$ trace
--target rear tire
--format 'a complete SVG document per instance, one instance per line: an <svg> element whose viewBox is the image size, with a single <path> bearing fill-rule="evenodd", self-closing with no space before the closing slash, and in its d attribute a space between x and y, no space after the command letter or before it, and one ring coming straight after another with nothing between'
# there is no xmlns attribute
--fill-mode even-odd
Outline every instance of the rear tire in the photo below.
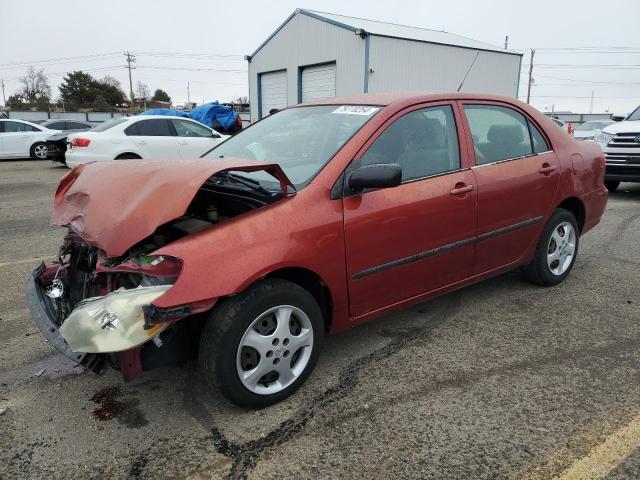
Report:
<svg viewBox="0 0 640 480"><path fill-rule="evenodd" d="M47 147L46 143L42 142L36 142L31 146L30 151L30 155L32 159L39 160L46 160L48 157Z"/></svg>
<svg viewBox="0 0 640 480"><path fill-rule="evenodd" d="M141 159L143 158L138 155L133 153L123 153L125 154L121 154L115 157L115 160L134 159Z"/></svg>
<svg viewBox="0 0 640 480"><path fill-rule="evenodd" d="M250 287L244 292L226 299L215 307L203 330L199 351L199 362L208 380L232 403L244 408L262 408L280 401L294 393L305 381L312 371L318 359L324 335L324 323L321 309L312 295L296 284L282 279L265 279Z"/></svg>
<svg viewBox="0 0 640 480"><path fill-rule="evenodd" d="M619 181L605 181L605 186L609 192L614 192L619 186L621 182Z"/></svg>
<svg viewBox="0 0 640 480"><path fill-rule="evenodd" d="M541 235L532 261L524 267L524 273L528 280L535 284L542 286L553 286L562 282L569 274L574 264L578 253L579 241L579 229L574 215L567 210L557 209L547 223Z"/></svg>

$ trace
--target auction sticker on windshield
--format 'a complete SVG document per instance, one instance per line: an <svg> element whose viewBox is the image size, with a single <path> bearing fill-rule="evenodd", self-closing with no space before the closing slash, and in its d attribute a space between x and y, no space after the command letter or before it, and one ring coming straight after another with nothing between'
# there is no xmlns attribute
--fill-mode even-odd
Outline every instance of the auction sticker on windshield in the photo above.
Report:
<svg viewBox="0 0 640 480"><path fill-rule="evenodd" d="M379 110L379 107L366 106L350 105L344 105L339 107L331 113L338 114L342 114L363 115L367 116L371 115Z"/></svg>

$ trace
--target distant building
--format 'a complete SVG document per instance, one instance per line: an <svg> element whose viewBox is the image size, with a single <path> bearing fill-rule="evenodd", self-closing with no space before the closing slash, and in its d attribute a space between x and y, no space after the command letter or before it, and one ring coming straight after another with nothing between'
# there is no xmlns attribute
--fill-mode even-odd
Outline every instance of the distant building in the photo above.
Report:
<svg viewBox="0 0 640 480"><path fill-rule="evenodd" d="M256 120L268 114L271 109L278 109L305 101L371 92L419 90L424 91L456 91L464 80L461 91L485 92L517 97L522 54L450 33L301 9L297 10L246 59L248 60L251 119Z"/></svg>

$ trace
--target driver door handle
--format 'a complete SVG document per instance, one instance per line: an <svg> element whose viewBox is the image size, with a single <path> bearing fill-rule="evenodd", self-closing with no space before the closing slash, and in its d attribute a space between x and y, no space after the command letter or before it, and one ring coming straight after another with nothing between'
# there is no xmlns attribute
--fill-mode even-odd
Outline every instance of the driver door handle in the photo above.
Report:
<svg viewBox="0 0 640 480"><path fill-rule="evenodd" d="M450 191L450 194L455 196L456 195L462 195L471 192L475 189L475 185L471 184L470 185L466 185L462 183L457 183L459 184L456 184L455 188Z"/></svg>
<svg viewBox="0 0 640 480"><path fill-rule="evenodd" d="M539 173L544 174L548 174L556 170L557 168L557 166L555 165L551 165L545 162L539 170Z"/></svg>

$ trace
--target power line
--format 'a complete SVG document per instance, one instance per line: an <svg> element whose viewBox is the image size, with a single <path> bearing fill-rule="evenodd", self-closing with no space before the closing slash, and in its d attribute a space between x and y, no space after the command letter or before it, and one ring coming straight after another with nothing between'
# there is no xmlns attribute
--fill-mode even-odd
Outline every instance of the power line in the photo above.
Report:
<svg viewBox="0 0 640 480"><path fill-rule="evenodd" d="M573 82L581 82L587 84L595 84L602 83L608 85L640 85L640 82L617 82L597 81L582 79L578 79L562 77L558 77L545 75L539 75L538 73L537 77L550 79L557 80L561 80Z"/></svg>
<svg viewBox="0 0 640 480"><path fill-rule="evenodd" d="M99 67L88 69L81 69L82 72L90 72L103 71L119 69L121 68L121 64L116 66ZM64 76L73 72L67 71L63 72L46 73L47 78L48 77ZM4 77L4 80L19 80L23 76L14 76L12 77Z"/></svg>
<svg viewBox="0 0 640 480"><path fill-rule="evenodd" d="M82 60L90 58L101 57L105 57L117 55L121 55L121 52L110 52L108 53L98 54L94 54L81 56L69 57L65 57L53 59L39 60L35 60L23 62L14 62L10 63L0 64L0 67L6 67L16 65L16 66L25 65L31 65L52 62L62 62L68 60Z"/></svg>
<svg viewBox="0 0 640 480"><path fill-rule="evenodd" d="M192 53L170 52L143 52L137 51L135 55L141 56L145 56L167 58L201 58L214 59L218 58L236 60L240 60L244 61L244 56L239 54L227 54L205 53Z"/></svg>
<svg viewBox="0 0 640 480"><path fill-rule="evenodd" d="M573 99L590 99L592 96L578 96L556 95L531 95L531 98L555 98L564 99L568 98ZM598 96L597 99L637 99L637 96ZM518 98L525 98L523 95Z"/></svg>
<svg viewBox="0 0 640 480"><path fill-rule="evenodd" d="M248 70L244 69L230 69L208 68L198 68L180 67L158 66L139 66L136 68L148 69L171 70L197 71L207 72L208 71L213 72L236 73L241 73L246 74Z"/></svg>

